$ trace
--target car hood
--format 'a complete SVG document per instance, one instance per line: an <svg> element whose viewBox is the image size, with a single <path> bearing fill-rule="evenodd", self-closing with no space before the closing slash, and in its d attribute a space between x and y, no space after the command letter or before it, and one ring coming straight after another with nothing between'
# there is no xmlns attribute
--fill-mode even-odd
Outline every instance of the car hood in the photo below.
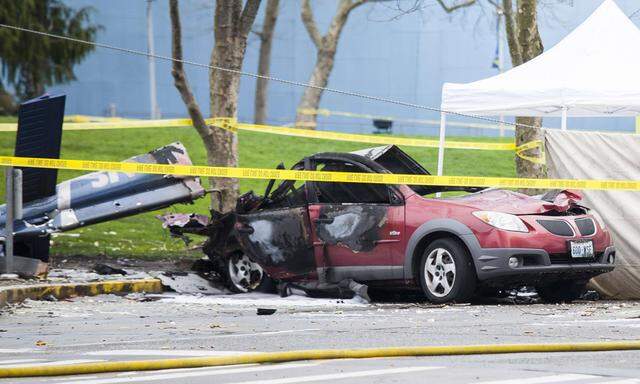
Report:
<svg viewBox="0 0 640 384"><path fill-rule="evenodd" d="M479 210L503 212L518 215L528 215L543 214L551 212L564 213L573 207L581 207L577 202L582 199L581 195L574 191L565 190L559 191L552 191L543 195L537 196L530 196L520 193L507 190L493 189L487 190L459 197L448 198L444 200L453 202Z"/></svg>

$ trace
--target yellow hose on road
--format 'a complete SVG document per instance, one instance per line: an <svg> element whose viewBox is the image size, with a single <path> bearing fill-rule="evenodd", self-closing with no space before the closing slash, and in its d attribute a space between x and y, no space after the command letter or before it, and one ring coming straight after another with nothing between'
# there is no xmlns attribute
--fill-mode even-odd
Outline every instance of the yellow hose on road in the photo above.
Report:
<svg viewBox="0 0 640 384"><path fill-rule="evenodd" d="M307 360L336 359L343 359L427 356L522 353L581 352L640 350L640 341L625 341L621 342L596 342L576 343L473 345L410 347L377 348L367 349L343 349L305 350L282 352L269 352L254 354L243 354L236 356L212 357L201 357L149 360L100 362L52 366L35 366L8 368L0 368L0 378L74 375L132 371L156 370L264 363L276 363Z"/></svg>

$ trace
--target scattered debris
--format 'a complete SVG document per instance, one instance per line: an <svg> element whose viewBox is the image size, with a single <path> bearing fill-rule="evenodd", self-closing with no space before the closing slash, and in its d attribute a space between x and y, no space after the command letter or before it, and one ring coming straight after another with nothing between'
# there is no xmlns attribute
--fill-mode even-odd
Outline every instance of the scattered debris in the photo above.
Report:
<svg viewBox="0 0 640 384"><path fill-rule="evenodd" d="M101 275L112 275L116 274L123 275L127 275L127 272L125 270L118 268L112 267L106 264L97 264L93 267L93 271Z"/></svg>
<svg viewBox="0 0 640 384"><path fill-rule="evenodd" d="M592 301L596 301L600 300L600 295L597 291L593 290L587 290L580 298L581 300Z"/></svg>
<svg viewBox="0 0 640 384"><path fill-rule="evenodd" d="M367 303L371 301L368 292L368 287L351 279L346 279L336 284L315 282L317 281L292 283L283 283L279 285L278 290L281 297L286 297L292 295L301 295L316 298L327 298L350 299L357 297L361 298Z"/></svg>
<svg viewBox="0 0 640 384"><path fill-rule="evenodd" d="M276 313L277 309L271 308L257 308L257 315L271 315L275 313Z"/></svg>
<svg viewBox="0 0 640 384"><path fill-rule="evenodd" d="M198 275L193 273L181 272L162 272L154 275L159 279L160 279L163 285L178 293L194 294L217 295L228 294L229 292L224 286L223 284L217 284Z"/></svg>
<svg viewBox="0 0 640 384"><path fill-rule="evenodd" d="M161 299L162 295L153 294L139 293L131 293L124 296L125 299L140 302L148 302L157 301Z"/></svg>

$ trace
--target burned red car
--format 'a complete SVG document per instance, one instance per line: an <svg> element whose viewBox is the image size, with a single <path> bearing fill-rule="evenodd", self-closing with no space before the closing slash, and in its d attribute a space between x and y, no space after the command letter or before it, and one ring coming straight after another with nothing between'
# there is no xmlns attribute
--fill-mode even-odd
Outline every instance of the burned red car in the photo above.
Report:
<svg viewBox="0 0 640 384"><path fill-rule="evenodd" d="M162 218L173 234L197 233L208 237L203 249L234 290L246 292L257 288L266 278L308 289L338 289L363 285L388 289L410 288L421 289L429 300L436 303L467 301L478 292L525 285L535 286L542 299L554 301L575 299L580 295L589 279L614 269L615 251L611 237L598 215L579 203L580 195L570 191L553 191L534 197L506 190L439 186L416 186L346 183L281 181L275 189L276 181L272 180L261 197L251 192L239 197L235 212L221 213L213 210L210 217L199 215L168 215ZM298 170L377 173L429 174L427 170L396 146L383 146L350 153L321 153L306 157L291 168ZM436 192L463 191L467 194L443 198L431 198Z"/></svg>

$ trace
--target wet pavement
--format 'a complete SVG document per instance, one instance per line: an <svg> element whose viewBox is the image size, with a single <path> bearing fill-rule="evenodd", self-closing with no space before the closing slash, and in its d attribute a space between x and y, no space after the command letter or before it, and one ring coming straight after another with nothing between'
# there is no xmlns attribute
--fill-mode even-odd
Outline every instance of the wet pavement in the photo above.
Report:
<svg viewBox="0 0 640 384"><path fill-rule="evenodd" d="M243 352L257 352L328 348L361 348L403 346L636 340L640 338L640 302L603 301L556 305L456 305L436 306L425 303L366 303L356 300L311 299L297 296L282 298L274 295L258 294L204 296L196 295L163 294L159 295L100 296L55 302L27 302L0 312L0 366L27 364L63 364L93 361L154 359L187 356L212 356ZM75 376L62 378L10 380L6 382L57 382L107 383L130 382L203 382L234 383L257 382L277 383L310 382L453 382L543 383L560 382L585 383L640 383L640 351L615 352L563 353L435 357L299 362L286 364ZM273 315L257 316L257 308L277 309Z"/></svg>

